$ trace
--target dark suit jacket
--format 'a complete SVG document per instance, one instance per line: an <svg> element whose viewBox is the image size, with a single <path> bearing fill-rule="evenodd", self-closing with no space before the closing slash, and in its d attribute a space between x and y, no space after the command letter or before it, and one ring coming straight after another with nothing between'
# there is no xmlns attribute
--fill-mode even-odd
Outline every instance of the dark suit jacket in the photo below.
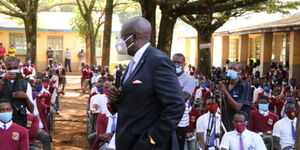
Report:
<svg viewBox="0 0 300 150"><path fill-rule="evenodd" d="M127 80L123 83L124 77L121 81L122 89L119 100L117 101L118 105L118 116L116 136L116 150L178 150L178 144L176 138L175 130L183 115L185 107L183 98L183 94L180 88L180 85L176 76L174 65L164 53L151 46L149 46L144 53L139 62ZM149 137L150 135L156 143L156 145L151 145ZM134 84L132 82L138 80L142 82L141 84ZM126 71L124 76L126 76Z"/></svg>

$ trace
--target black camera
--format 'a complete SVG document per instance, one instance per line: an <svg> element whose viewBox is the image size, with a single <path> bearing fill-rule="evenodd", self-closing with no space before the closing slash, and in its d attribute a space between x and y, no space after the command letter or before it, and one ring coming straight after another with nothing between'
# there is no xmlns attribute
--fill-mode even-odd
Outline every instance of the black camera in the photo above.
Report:
<svg viewBox="0 0 300 150"><path fill-rule="evenodd" d="M229 82L229 78L227 76L225 71L224 73L220 67L216 68L215 67L214 74L212 77L212 82L215 84L219 84L219 82L224 81L226 82L224 83L228 83Z"/></svg>
<svg viewBox="0 0 300 150"><path fill-rule="evenodd" d="M27 114L26 107L23 105L16 106L15 104L14 109L16 115L26 116Z"/></svg>

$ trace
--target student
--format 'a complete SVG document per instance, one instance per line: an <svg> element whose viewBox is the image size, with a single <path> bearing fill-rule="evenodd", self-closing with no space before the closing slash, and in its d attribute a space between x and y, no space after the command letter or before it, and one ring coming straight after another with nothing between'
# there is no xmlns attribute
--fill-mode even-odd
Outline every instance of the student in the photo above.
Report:
<svg viewBox="0 0 300 150"><path fill-rule="evenodd" d="M97 128L97 136L92 148L92 150L99 150L100 147L106 148L116 130L117 124L117 107L112 103L107 103L107 108L108 110L109 111L104 114L100 114L97 118L96 126Z"/></svg>
<svg viewBox="0 0 300 150"><path fill-rule="evenodd" d="M199 117L199 118L197 121L197 131L196 129L198 139L198 143L200 147L200 150L202 150L206 149L206 147L210 150L214 150L219 146L220 142L220 137L221 129L220 131L221 123L220 125L221 121L220 113L218 112L218 108L219 108L215 98L213 97L209 97L207 100L206 107L208 111L208 112ZM209 130L210 134L208 135L207 136ZM206 138L210 137L209 138L209 139Z"/></svg>
<svg viewBox="0 0 300 150"><path fill-rule="evenodd" d="M259 110L255 110L251 111L249 122L249 130L260 134L265 142L268 149L272 149L272 137L271 137L274 124L278 121L278 116L275 114L269 111L269 104L268 97L264 96L261 96L258 101L259 103Z"/></svg>
<svg viewBox="0 0 300 150"><path fill-rule="evenodd" d="M235 130L225 133L222 139L221 145L220 146L221 150L250 150L248 149L255 150L266 150L266 147L261 137L256 133L250 131L246 128L247 120L247 115L245 112L239 111L234 114L233 121L233 125L235 129Z"/></svg>
<svg viewBox="0 0 300 150"><path fill-rule="evenodd" d="M46 150L51 150L51 142L48 129L47 118L50 110L51 100L51 94L43 88L42 81L41 79L37 79L35 83L35 90L38 92L35 100L37 105L38 113L34 114L38 117L39 123L39 131L37 137L37 139L41 141L43 144L43 149Z"/></svg>
<svg viewBox="0 0 300 150"><path fill-rule="evenodd" d="M29 149L32 150L40 150L38 146L35 143L36 138L39 131L39 122L38 118L35 115L29 114L27 116L27 125L26 127L28 131L29 139Z"/></svg>
<svg viewBox="0 0 300 150"><path fill-rule="evenodd" d="M285 109L286 116L275 123L273 131L273 135L274 149L276 150L285 149L289 149L294 148L295 144L296 134L296 124L297 120L296 116L297 112L297 106L295 102L294 101L290 101L286 103L285 106L284 111Z"/></svg>
<svg viewBox="0 0 300 150"><path fill-rule="evenodd" d="M29 150L29 143L28 130L23 127L15 123L13 123L12 119L13 109L12 105L8 99L1 99L0 102L0 136L1 134L0 143L0 149L3 150Z"/></svg>

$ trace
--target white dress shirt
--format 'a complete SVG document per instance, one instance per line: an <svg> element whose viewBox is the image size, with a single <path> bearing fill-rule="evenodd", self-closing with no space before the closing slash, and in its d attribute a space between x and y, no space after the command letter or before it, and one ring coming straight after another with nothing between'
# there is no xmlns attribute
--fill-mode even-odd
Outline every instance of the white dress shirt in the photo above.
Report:
<svg viewBox="0 0 300 150"><path fill-rule="evenodd" d="M244 150L267 150L262 138L261 137L261 136L256 133L250 131L246 129L242 132L242 137L244 148ZM240 150L240 133L235 130L234 131L228 132L224 134L220 147L220 148L224 148L228 150Z"/></svg>
<svg viewBox="0 0 300 150"><path fill-rule="evenodd" d="M281 149L288 146L294 146L295 142L295 141L292 136L292 132L291 125L292 120L287 117L285 117L281 119L274 124L273 132L273 136L279 137L280 139L280 143ZM293 121L293 123L296 131L296 125L297 119L296 117Z"/></svg>
<svg viewBox="0 0 300 150"><path fill-rule="evenodd" d="M106 95L104 94L99 94L98 92L98 94L92 97L90 103L90 109L92 109L94 104L98 105L98 109L96 111L102 114L107 114L105 113L109 112L107 108L107 104L108 100Z"/></svg>
<svg viewBox="0 0 300 150"><path fill-rule="evenodd" d="M113 123L113 121L112 117L115 117L115 120L114 121L117 128L117 120L118 116L117 113L114 115L112 115L109 111L106 113L106 117L108 117L108 122L107 126L106 133L111 133L111 127Z"/></svg>
<svg viewBox="0 0 300 150"><path fill-rule="evenodd" d="M4 130L4 125L7 125L6 126L6 130L9 129L9 128L12 124L13 123L12 120L7 123L5 124L4 123L0 121L0 128Z"/></svg>
<svg viewBox="0 0 300 150"><path fill-rule="evenodd" d="M205 143L206 141L207 131L208 127L210 128L213 122L211 121L209 125L208 126L210 116L212 116L213 115L209 112L208 112L204 114L197 119L196 126L196 133L204 133L204 137L203 138ZM220 118L220 114L218 113L216 113L216 117L215 120L216 124L212 126L214 127L212 128L211 133L212 136L214 129L216 134L220 133L220 126L221 128L220 123L221 125ZM219 137L216 141L215 139L215 146L219 146L220 140L219 142ZM209 148L209 150L214 150L214 147L210 147L212 148Z"/></svg>
<svg viewBox="0 0 300 150"><path fill-rule="evenodd" d="M149 42L145 44L135 53L136 54L132 57L132 61L134 61L134 63L131 67L133 68L131 68L132 72L133 72L140 60L147 48L148 48L150 44ZM127 78L128 80L129 74L127 71L125 78L124 83ZM130 67L129 65L128 67Z"/></svg>
<svg viewBox="0 0 300 150"><path fill-rule="evenodd" d="M190 110L189 107L189 102L185 102L185 110L181 120L178 125L178 127L187 127L189 124L189 114Z"/></svg>

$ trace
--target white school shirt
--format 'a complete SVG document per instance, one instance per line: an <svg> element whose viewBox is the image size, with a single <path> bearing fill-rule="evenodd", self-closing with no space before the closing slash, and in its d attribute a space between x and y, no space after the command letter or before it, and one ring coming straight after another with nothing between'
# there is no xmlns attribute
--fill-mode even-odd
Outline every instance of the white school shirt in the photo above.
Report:
<svg viewBox="0 0 300 150"><path fill-rule="evenodd" d="M98 94L92 97L90 103L90 109L92 109L94 104L98 105L98 109L96 111L101 113L102 114L107 114L105 113L109 112L107 108L107 104L108 100L106 95L104 94L99 94L98 92Z"/></svg>
<svg viewBox="0 0 300 150"><path fill-rule="evenodd" d="M246 150L267 150L262 138L261 137L259 134L252 132L246 129L242 132L242 137L244 148ZM220 148L224 148L228 150L240 150L240 144L239 146L240 141L240 137L239 133L235 130L234 131L228 132L224 134L220 147Z"/></svg>
<svg viewBox="0 0 300 150"><path fill-rule="evenodd" d="M12 124L13 123L11 119L9 122L5 124L6 125L6 129L7 131ZM4 123L0 121L0 128L4 130L4 124Z"/></svg>
<svg viewBox="0 0 300 150"><path fill-rule="evenodd" d="M209 112L208 112L204 114L197 119L196 126L196 133L202 133L200 132L204 133L204 137L203 138L205 143L206 141L207 131L208 127L211 127L211 123L213 123L212 121L208 126L209 120L210 115L213 115ZM214 133L220 133L220 126L221 128L220 123L221 125L220 120L220 114L218 113L216 113L216 125L214 125L211 131L211 136L213 133L214 128L216 128L216 132ZM218 139L215 143L216 146L218 146L220 142L219 141ZM209 150L214 150L214 147L210 147L212 148L209 148Z"/></svg>
<svg viewBox="0 0 300 150"><path fill-rule="evenodd" d="M106 133L111 133L111 128L113 121L112 116L116 117L115 118L115 124L117 128L117 120L118 116L117 113L114 115L113 115L109 112L107 112L106 115L107 118L108 116L108 122L107 126Z"/></svg>
<svg viewBox="0 0 300 150"><path fill-rule="evenodd" d="M292 120L287 117L285 117L281 119L274 124L273 132L273 136L279 137L280 139L280 143L281 149L288 146L294 146L295 142L295 141L292 136L291 124ZM296 118L293 120L294 124L293 122L296 131L296 126L297 118Z"/></svg>

